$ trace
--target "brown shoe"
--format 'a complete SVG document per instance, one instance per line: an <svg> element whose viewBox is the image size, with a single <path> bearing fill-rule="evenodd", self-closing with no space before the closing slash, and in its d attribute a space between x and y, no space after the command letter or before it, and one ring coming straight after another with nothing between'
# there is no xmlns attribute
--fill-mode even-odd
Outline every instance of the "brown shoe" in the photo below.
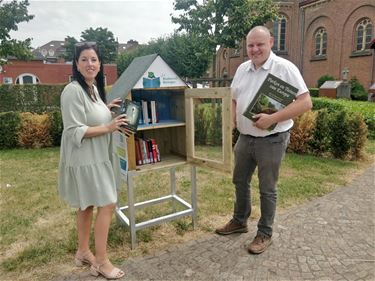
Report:
<svg viewBox="0 0 375 281"><path fill-rule="evenodd" d="M271 237L267 236L263 234L257 234L253 241L252 241L248 247L248 249L249 253L254 254L259 254L263 252L271 245L272 241Z"/></svg>
<svg viewBox="0 0 375 281"><path fill-rule="evenodd" d="M218 228L214 231L218 234L222 235L226 235L234 233L247 233L248 231L247 225L244 225L240 224L233 219L231 219L227 224L220 228Z"/></svg>

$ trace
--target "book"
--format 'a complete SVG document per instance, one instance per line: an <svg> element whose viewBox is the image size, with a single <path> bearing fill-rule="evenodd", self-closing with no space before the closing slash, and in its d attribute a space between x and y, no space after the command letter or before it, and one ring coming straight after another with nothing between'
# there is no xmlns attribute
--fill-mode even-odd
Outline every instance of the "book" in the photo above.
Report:
<svg viewBox="0 0 375 281"><path fill-rule="evenodd" d="M152 100L151 102L150 100L151 112L151 123L153 124L157 123L157 117L156 106L156 102Z"/></svg>
<svg viewBox="0 0 375 281"><path fill-rule="evenodd" d="M122 114L126 114L126 119L128 119L127 123L129 124L122 126L133 132L136 132L139 124L139 121L141 110L140 106L138 104L127 99L126 99L121 102L120 107L116 107L112 108L112 110L115 114L115 116L121 115Z"/></svg>
<svg viewBox="0 0 375 281"><path fill-rule="evenodd" d="M142 155L141 152L140 148L139 139L137 138L136 137L134 142L135 144L136 160L137 165L142 165L143 163Z"/></svg>
<svg viewBox="0 0 375 281"><path fill-rule="evenodd" d="M269 73L259 89L256 94L253 100L249 104L243 113L244 116L255 122L258 120L253 116L260 113L272 114L282 109L294 101L297 93L298 93L298 89L285 81ZM267 129L272 130L276 127L277 123L276 123Z"/></svg>
<svg viewBox="0 0 375 281"><path fill-rule="evenodd" d="M141 102L142 104L142 108L143 120L144 124L149 124L150 122L150 121L148 113L148 106L147 101L142 100Z"/></svg>

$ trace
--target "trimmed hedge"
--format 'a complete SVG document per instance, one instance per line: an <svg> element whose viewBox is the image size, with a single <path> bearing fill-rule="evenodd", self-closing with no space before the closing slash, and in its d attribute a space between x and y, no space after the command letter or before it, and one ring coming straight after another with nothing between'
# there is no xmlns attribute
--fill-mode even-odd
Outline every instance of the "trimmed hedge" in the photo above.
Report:
<svg viewBox="0 0 375 281"><path fill-rule="evenodd" d="M357 113L361 114L362 117L367 126L368 132L368 137L375 140L375 103L371 102L363 101L352 101L344 99L332 99L321 97L319 98L312 98L313 104L313 110L317 110L325 108L330 112L345 110L350 114Z"/></svg>
<svg viewBox="0 0 375 281"><path fill-rule="evenodd" d="M60 95L65 85L41 85L0 85L0 112L18 111L19 112L34 112L39 113L52 111L58 109L60 106Z"/></svg>
<svg viewBox="0 0 375 281"><path fill-rule="evenodd" d="M27 113L11 112L0 113L0 149L20 147L31 148L36 148L54 146L59 146L61 141L61 137L63 129L63 125L60 110L56 110L48 113L39 114L26 112Z"/></svg>
<svg viewBox="0 0 375 281"><path fill-rule="evenodd" d="M14 112L6 112L4 113L0 113L0 147L1 149L6 148L14 148L18 146L18 132L22 126L20 113Z"/></svg>
<svg viewBox="0 0 375 281"><path fill-rule="evenodd" d="M364 149L367 139L367 127L362 116L358 113L351 113L346 110L331 112L326 109L322 109L317 111L310 111L297 118L291 132L291 142L289 146L289 150L298 153L305 153L342 159L354 160L363 158L364 154Z"/></svg>

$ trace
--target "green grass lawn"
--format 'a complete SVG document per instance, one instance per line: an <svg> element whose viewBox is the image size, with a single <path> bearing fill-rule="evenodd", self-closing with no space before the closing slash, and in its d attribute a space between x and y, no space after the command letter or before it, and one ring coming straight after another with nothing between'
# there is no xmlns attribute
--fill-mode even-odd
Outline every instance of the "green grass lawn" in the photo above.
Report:
<svg viewBox="0 0 375 281"><path fill-rule="evenodd" d="M57 192L57 172L59 156L59 148L29 150L17 149L0 151L0 170L1 174L0 199L0 280L49 280L56 275L62 275L76 270L73 265L73 257L76 247L75 211L59 200ZM176 244L210 234L215 228L225 222L231 216L234 200L234 188L229 174L223 174L210 169L197 168L198 223L193 231L189 216L172 222L137 231L138 247L131 251L129 231L117 223L115 217L111 226L109 240L110 259L119 264L129 257L142 255L166 248L172 244ZM293 154L287 154L282 166L279 183L278 209L282 210L326 194L348 182L374 161L375 149L375 140L367 144L367 159L359 162L355 162ZM162 170L158 172L152 172L135 177L135 197L137 202L169 194L169 170ZM190 170L187 165L177 169L176 173L178 194L190 203ZM164 204L158 207L142 209L137 215L139 222L171 211L171 204ZM258 181L254 176L252 183L253 212L251 218L256 219L259 215ZM126 202L125 184L119 196L121 204Z"/></svg>

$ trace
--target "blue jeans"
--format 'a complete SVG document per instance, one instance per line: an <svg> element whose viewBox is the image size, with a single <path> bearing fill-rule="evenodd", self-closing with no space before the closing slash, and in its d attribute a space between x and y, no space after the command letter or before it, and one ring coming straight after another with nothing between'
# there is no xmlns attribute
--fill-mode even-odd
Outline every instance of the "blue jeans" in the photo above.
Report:
<svg viewBox="0 0 375 281"><path fill-rule="evenodd" d="M260 202L261 216L258 222L258 232L272 237L272 227L274 220L276 208L277 194L277 182L279 174L279 169L288 144L290 135L288 131L277 135L262 138L258 138L246 135L240 135L234 148L235 164L233 175L233 183L235 184L236 196L233 218L238 222L242 224L247 224L247 220L251 213L251 199L250 186L251 178L257 166L258 168L258 173L260 196Z"/></svg>

